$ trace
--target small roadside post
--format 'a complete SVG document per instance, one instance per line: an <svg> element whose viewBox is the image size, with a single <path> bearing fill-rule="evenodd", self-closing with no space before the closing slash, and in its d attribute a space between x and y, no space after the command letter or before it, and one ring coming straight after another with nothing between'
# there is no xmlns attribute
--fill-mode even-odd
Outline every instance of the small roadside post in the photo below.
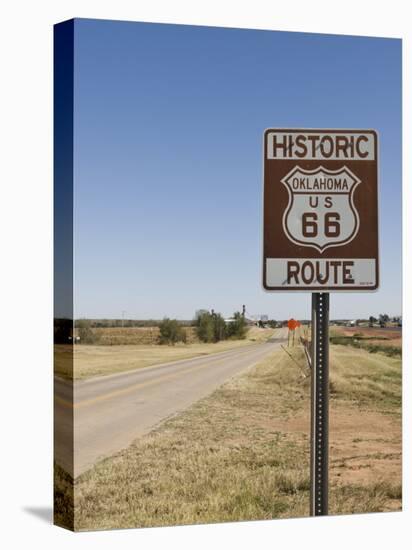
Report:
<svg viewBox="0 0 412 550"><path fill-rule="evenodd" d="M307 291L312 293L311 314L311 363L310 512L312 516L328 515L329 407L329 300L331 292L375 291L379 285L378 230L377 137L375 130L321 129L267 129L264 134L263 242L263 288L270 292L289 291ZM289 325L288 321L288 346L290 330L295 331Z"/></svg>
<svg viewBox="0 0 412 550"><path fill-rule="evenodd" d="M289 346L290 335L292 332L292 346L294 346L295 334L295 329L297 328L298 324L298 323L295 319L291 318L292 319L289 319L287 323L288 329L288 348Z"/></svg>

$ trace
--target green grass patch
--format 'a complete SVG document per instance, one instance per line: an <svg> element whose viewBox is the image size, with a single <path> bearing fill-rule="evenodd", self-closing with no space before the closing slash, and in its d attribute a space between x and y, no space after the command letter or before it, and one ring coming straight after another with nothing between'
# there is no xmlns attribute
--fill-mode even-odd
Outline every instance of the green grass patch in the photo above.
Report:
<svg viewBox="0 0 412 550"><path fill-rule="evenodd" d="M363 349L370 353L380 353L389 357L402 357L402 349L400 346L382 345L369 342L367 340L388 340L387 338L377 337L370 338L368 337L344 336L340 335L338 336L330 336L330 343L338 345L351 346L358 349Z"/></svg>
<svg viewBox="0 0 412 550"><path fill-rule="evenodd" d="M361 406L370 406L379 411L400 414L402 394L402 363L400 358L385 356L379 353L374 354L354 347L345 347L338 345L333 345L330 350L331 371L330 380L330 389L332 397L351 402Z"/></svg>

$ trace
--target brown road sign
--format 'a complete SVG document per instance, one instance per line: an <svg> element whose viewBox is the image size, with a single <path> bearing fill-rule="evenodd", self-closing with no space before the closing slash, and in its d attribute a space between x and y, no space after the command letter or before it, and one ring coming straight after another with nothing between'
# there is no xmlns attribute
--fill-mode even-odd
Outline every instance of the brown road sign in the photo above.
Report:
<svg viewBox="0 0 412 550"><path fill-rule="evenodd" d="M378 207L377 184L377 133L371 130L281 129L267 129L264 136L264 200L263 285L266 290L279 291L305 290L314 292L335 291L369 291L377 289L379 283L378 270Z"/></svg>

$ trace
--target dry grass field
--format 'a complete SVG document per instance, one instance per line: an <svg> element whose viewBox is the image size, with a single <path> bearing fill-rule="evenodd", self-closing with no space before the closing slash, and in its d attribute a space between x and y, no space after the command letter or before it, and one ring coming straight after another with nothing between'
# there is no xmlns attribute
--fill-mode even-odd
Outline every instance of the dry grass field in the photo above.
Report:
<svg viewBox="0 0 412 550"><path fill-rule="evenodd" d="M74 370L74 379L82 379L132 370L158 364L204 355L226 351L234 348L264 341L271 337L277 329L263 329L256 327L251 327L248 332L246 338L242 340L227 340L216 343L207 344L203 343L179 343L173 346L153 344L127 345L76 345L74 349L74 360L72 360L72 348L67 345L56 345L54 350L55 356L55 375L65 378L70 379ZM100 329L103 330L133 330L134 329ZM138 329L146 331L151 329Z"/></svg>
<svg viewBox="0 0 412 550"><path fill-rule="evenodd" d="M369 339L373 342L380 342L385 343L387 342L393 345L401 346L402 342L402 329L392 329L364 327L340 327L336 326L331 329L331 334L347 336L352 337L356 335L360 335L365 338Z"/></svg>
<svg viewBox="0 0 412 550"><path fill-rule="evenodd" d="M75 480L75 526L77 530L152 526L307 516L309 512L309 412L310 377L303 378L301 369L280 349L260 364L229 381L208 397L162 424L150 434L138 440L129 448L102 462ZM345 514L401 510L401 360L347 346L331 346L330 489L330 514ZM302 348L288 348L301 365L305 365Z"/></svg>
<svg viewBox="0 0 412 550"><path fill-rule="evenodd" d="M116 327L94 328L93 331L98 338L99 345L149 345L158 343L160 332L159 327L155 326L150 327ZM183 327L186 333L187 343L198 343L199 341L197 337L195 327Z"/></svg>
<svg viewBox="0 0 412 550"><path fill-rule="evenodd" d="M389 356L402 356L402 330L394 329L390 329L362 327L339 327L335 326L330 329L331 342L343 345L348 345L363 349L372 353L379 352Z"/></svg>

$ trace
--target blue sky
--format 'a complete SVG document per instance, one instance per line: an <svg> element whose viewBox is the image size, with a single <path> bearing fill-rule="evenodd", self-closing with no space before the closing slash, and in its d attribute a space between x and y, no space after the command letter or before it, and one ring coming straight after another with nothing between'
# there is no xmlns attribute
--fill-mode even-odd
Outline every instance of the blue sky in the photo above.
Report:
<svg viewBox="0 0 412 550"><path fill-rule="evenodd" d="M384 313L401 314L401 40L389 39L105 21L75 20L75 168L75 317L121 317L123 309L127 318L192 318L198 308L213 308L226 316L246 304L249 314L267 314L275 318L310 318L310 293L266 293L261 286L262 180L262 135L266 127L375 128L380 137L380 224L381 286L377 292L335 294L331 295L331 318L354 318Z"/></svg>

